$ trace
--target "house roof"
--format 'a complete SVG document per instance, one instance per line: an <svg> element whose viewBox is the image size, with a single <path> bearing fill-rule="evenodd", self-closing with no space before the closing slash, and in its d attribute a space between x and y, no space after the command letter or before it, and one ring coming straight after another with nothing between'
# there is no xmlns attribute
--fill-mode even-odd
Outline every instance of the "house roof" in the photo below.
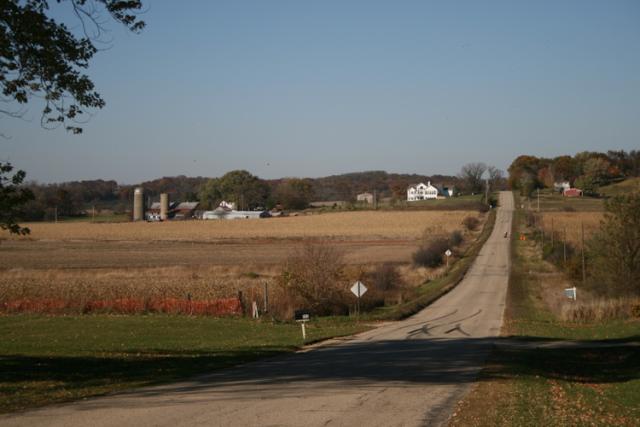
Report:
<svg viewBox="0 0 640 427"><path fill-rule="evenodd" d="M421 183L413 184L411 184L408 188L408 189L413 188L415 188L421 185L425 186L426 187L430 187L430 186L437 189L438 187L435 186L429 182L426 184L422 182Z"/></svg>

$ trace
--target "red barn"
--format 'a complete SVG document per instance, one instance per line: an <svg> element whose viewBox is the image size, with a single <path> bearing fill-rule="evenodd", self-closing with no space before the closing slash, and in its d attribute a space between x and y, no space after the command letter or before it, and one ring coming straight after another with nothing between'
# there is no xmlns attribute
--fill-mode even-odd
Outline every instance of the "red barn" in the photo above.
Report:
<svg viewBox="0 0 640 427"><path fill-rule="evenodd" d="M583 191L579 189L575 188L568 188L563 191L563 196L566 197L580 197L583 195Z"/></svg>

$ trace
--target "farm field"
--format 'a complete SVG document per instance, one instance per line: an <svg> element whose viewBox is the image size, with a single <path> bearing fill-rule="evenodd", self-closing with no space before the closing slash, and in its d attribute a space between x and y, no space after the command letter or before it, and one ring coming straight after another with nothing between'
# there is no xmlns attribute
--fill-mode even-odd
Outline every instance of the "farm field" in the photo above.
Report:
<svg viewBox="0 0 640 427"><path fill-rule="evenodd" d="M602 212L545 212L541 214L542 222L545 232L550 234L552 230L558 238L562 239L566 230L566 237L567 241L578 247L581 241L582 225L584 225L585 240L600 228L600 222L604 216Z"/></svg>
<svg viewBox="0 0 640 427"><path fill-rule="evenodd" d="M604 199L589 197L565 197L558 193L553 192L549 190L544 190L539 192L539 205L540 211L579 212L598 212L603 210L604 206ZM523 197L520 201L520 207L524 209L538 211L538 194L534 191L530 199Z"/></svg>
<svg viewBox="0 0 640 427"><path fill-rule="evenodd" d="M412 254L425 238L445 236L455 230L463 230L462 221L466 216L480 216L482 223L487 217L471 211L444 212L440 211L390 212L365 211L255 220L104 224L86 223L29 223L33 233L25 238L11 238L0 243L0 302L39 300L54 304L58 301L74 301L76 305L96 301L113 301L117 299L160 299L173 298L203 300L236 297L241 290L249 297L260 294L265 282L273 283L277 278L283 263L309 241L327 243L341 251L349 279L384 263L394 263L407 284L417 286L425 280L442 274L441 270L415 269L410 266ZM479 231L465 234L467 243L474 240Z"/></svg>
<svg viewBox="0 0 640 427"><path fill-rule="evenodd" d="M149 223L145 222L131 223L86 223L81 222L57 223L32 223L26 224L31 230L31 234L27 238L9 237L20 240L80 240L103 241L164 241L215 242L221 239L278 239L287 238L294 239L311 238L334 239L413 239L421 236L426 226L432 226L432 233L446 232L461 227L462 218L478 213L467 211L361 211L308 215L260 220L204 221L182 221Z"/></svg>

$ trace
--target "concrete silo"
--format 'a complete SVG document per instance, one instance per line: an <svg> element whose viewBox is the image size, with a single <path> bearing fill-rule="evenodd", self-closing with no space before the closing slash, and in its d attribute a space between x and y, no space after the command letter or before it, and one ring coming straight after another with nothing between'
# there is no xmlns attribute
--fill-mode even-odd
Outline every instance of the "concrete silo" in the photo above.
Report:
<svg viewBox="0 0 640 427"><path fill-rule="evenodd" d="M137 187L134 191L133 219L133 221L140 221L144 220L144 191L142 187Z"/></svg>
<svg viewBox="0 0 640 427"><path fill-rule="evenodd" d="M163 221L168 219L169 203L169 198L167 193L162 193L160 196L160 219Z"/></svg>

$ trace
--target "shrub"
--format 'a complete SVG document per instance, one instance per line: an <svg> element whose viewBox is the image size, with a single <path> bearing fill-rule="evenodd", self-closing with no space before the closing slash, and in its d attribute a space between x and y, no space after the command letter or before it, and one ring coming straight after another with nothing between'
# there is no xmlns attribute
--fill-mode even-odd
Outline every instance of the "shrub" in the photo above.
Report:
<svg viewBox="0 0 640 427"><path fill-rule="evenodd" d="M281 283L288 293L292 295L295 302L302 304L316 315L348 314L348 303L347 284L343 272L344 266L342 253L334 247L326 244L311 244L304 245L301 250L288 258L283 266L280 278Z"/></svg>
<svg viewBox="0 0 640 427"><path fill-rule="evenodd" d="M454 230L451 234L449 238L449 243L453 246L458 246L462 243L464 239L462 233L458 230Z"/></svg>
<svg viewBox="0 0 640 427"><path fill-rule="evenodd" d="M413 260L416 265L432 268L440 266L443 262L444 252L449 248L449 239L439 238L429 243L422 246L413 254Z"/></svg>
<svg viewBox="0 0 640 427"><path fill-rule="evenodd" d="M569 303L563 306L561 316L563 320L571 322L585 322L604 321L637 317L640 313L640 299L635 298L615 298L611 299L602 298L594 300L581 302L579 301Z"/></svg>
<svg viewBox="0 0 640 427"><path fill-rule="evenodd" d="M474 231L478 228L479 224L479 222L478 218L470 216L469 216L465 218L464 217L463 224L469 231Z"/></svg>
<svg viewBox="0 0 640 427"><path fill-rule="evenodd" d="M485 213L489 211L490 209L489 205L482 203L478 205L478 212L481 213Z"/></svg>
<svg viewBox="0 0 640 427"><path fill-rule="evenodd" d="M402 287L404 283L399 273L394 265L388 262L380 265L374 270L371 276L371 282L374 288L380 291L388 291L395 290Z"/></svg>

